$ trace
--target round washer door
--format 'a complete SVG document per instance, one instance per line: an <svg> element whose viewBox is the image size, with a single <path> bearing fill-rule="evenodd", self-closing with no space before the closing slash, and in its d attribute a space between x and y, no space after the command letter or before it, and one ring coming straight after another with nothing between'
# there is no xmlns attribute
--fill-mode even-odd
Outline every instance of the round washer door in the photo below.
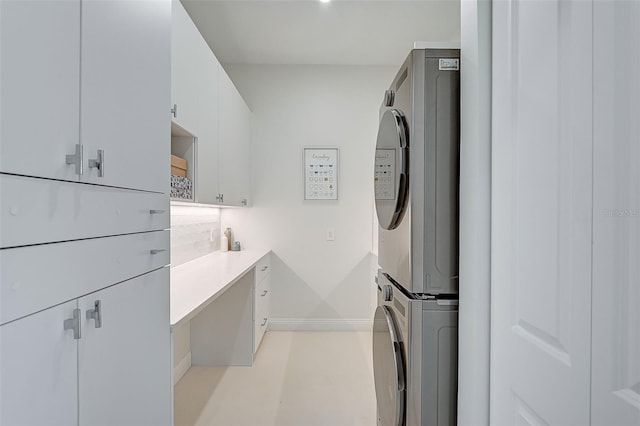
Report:
<svg viewBox="0 0 640 426"><path fill-rule="evenodd" d="M397 109L388 109L383 115L380 121L376 147L374 179L376 210L379 222L384 229L391 230L396 229L401 222L406 209L409 192L409 134L404 115Z"/></svg>
<svg viewBox="0 0 640 426"><path fill-rule="evenodd" d="M381 426L403 426L405 410L405 387L406 383L404 361L396 327L391 311L387 306L378 306L374 316L373 339L373 355L375 388L378 412Z"/></svg>

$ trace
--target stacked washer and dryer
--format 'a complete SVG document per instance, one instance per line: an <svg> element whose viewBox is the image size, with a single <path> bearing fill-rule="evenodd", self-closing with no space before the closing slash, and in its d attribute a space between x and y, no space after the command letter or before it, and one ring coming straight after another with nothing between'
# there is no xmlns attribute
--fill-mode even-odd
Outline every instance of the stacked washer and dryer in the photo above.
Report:
<svg viewBox="0 0 640 426"><path fill-rule="evenodd" d="M379 426L454 426L457 420L458 264L459 152L459 49L415 49L409 55L387 91L381 109L375 159L375 197L379 228L378 306L375 313L373 339L374 374Z"/></svg>

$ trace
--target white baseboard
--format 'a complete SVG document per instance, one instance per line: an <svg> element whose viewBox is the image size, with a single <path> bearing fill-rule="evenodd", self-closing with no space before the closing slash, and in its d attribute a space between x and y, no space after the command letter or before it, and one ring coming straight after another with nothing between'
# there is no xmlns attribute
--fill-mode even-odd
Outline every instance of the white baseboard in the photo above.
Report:
<svg viewBox="0 0 640 426"><path fill-rule="evenodd" d="M281 318L269 318L268 331L371 331L373 326L373 319L311 319Z"/></svg>
<svg viewBox="0 0 640 426"><path fill-rule="evenodd" d="M191 366L191 352L188 352L180 361L177 366L174 367L173 374L173 379L174 385L180 380Z"/></svg>

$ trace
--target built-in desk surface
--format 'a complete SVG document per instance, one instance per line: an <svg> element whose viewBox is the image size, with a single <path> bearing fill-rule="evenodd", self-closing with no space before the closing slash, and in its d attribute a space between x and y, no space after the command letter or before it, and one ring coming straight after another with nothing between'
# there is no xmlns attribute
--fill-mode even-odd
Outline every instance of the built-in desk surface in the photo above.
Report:
<svg viewBox="0 0 640 426"><path fill-rule="evenodd" d="M175 327L191 319L206 306L222 294L257 263L263 257L271 251L266 249L253 249L236 252L215 252L175 267L171 267L170 280L170 316L171 326Z"/></svg>

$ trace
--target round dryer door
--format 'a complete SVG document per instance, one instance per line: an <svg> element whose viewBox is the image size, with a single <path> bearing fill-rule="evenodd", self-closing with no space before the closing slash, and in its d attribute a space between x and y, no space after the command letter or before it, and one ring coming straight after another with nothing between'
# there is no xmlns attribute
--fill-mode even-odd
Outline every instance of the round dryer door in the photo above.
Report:
<svg viewBox="0 0 640 426"><path fill-rule="evenodd" d="M382 426L403 426L405 410L405 375L404 360L396 326L390 309L386 306L378 306L374 316L373 339L374 378L379 421Z"/></svg>
<svg viewBox="0 0 640 426"><path fill-rule="evenodd" d="M376 147L374 179L376 210L379 222L384 229L391 230L397 228L401 221L405 212L409 193L409 133L403 114L397 109L388 109L383 115L380 121Z"/></svg>

